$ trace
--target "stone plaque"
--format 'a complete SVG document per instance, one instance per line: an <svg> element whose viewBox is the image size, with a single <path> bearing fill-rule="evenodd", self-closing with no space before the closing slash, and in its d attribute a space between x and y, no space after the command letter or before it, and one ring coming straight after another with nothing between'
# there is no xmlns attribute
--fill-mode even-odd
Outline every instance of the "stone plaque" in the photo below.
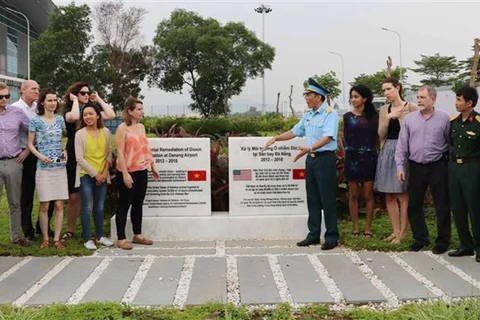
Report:
<svg viewBox="0 0 480 320"><path fill-rule="evenodd" d="M144 216L190 216L211 215L210 157L210 138L150 138L149 141L153 156L160 174L160 179L155 181L149 176L148 186L144 204Z"/></svg>
<svg viewBox="0 0 480 320"><path fill-rule="evenodd" d="M230 215L302 215L307 214L305 182L305 156L296 162L293 162L299 146L305 146L305 138L295 138L289 141L277 142L266 150L260 151L270 137L231 137L229 141L229 181Z"/></svg>

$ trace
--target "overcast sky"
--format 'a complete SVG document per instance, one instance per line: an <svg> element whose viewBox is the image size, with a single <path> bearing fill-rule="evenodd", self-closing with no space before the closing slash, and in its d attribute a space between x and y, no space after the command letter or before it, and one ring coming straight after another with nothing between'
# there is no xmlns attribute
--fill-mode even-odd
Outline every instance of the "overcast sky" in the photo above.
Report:
<svg viewBox="0 0 480 320"><path fill-rule="evenodd" d="M267 111L273 111L277 92L281 92L280 102L287 101L290 85L294 84L294 107L299 110L305 106L301 94L303 81L311 75L335 71L342 81L341 57L328 53L332 50L344 56L345 87L348 94L349 82L362 73L370 74L385 68L387 55L392 57L394 66L399 64L399 39L395 33L383 31L382 26L396 31L401 35L403 67L415 67L413 60L419 60L421 54L428 55L452 55L462 60L472 55L473 38L480 37L479 21L480 2L421 2L417 1L403 2L367 2L361 1L339 2L323 2L319 1L301 2L278 1L274 2L245 1L241 2L215 1L202 2L198 1L183 2L177 1L123 1L127 5L133 5L145 8L148 12L142 24L144 42L150 45L159 21L168 18L174 9L181 8L196 12L205 17L212 17L223 23L230 21L241 21L261 39L262 35L262 17L252 9L263 3L274 10L265 17L265 40L277 50L271 71L266 71L266 87ZM146 113L166 113L168 107L169 114L182 114L182 106L190 103L188 93L180 94L165 93L157 89L148 89L143 90ZM262 79L248 80L241 95L233 99L234 111L246 111L249 105L261 106ZM418 84L420 77L409 70L408 74L409 84ZM85 0L74 2L78 4L86 3L93 7L101 1ZM71 1L53 0L58 5L65 5Z"/></svg>

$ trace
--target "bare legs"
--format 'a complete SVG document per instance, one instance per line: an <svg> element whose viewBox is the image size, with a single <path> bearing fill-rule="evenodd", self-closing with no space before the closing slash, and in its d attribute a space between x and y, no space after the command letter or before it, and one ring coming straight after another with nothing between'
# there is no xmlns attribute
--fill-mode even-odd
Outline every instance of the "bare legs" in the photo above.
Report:
<svg viewBox="0 0 480 320"><path fill-rule="evenodd" d="M349 187L349 207L350 215L352 220L353 228L353 235L358 234L359 230L358 205L358 201L359 195L361 188L361 184L353 181L348 183ZM364 195L366 203L366 223L365 228L364 235L369 236L373 235L371 230L373 218L374 202L373 181L363 182Z"/></svg>
<svg viewBox="0 0 480 320"><path fill-rule="evenodd" d="M395 194L387 193L386 196L386 204L387 210L389 215L393 230L391 235L384 240L389 241L393 243L399 243L405 237L407 233L408 223L408 195L405 191L404 193L393 193Z"/></svg>
<svg viewBox="0 0 480 320"><path fill-rule="evenodd" d="M54 211L55 216L54 219L54 241L56 249L62 249L64 245L58 245L60 239L60 235L62 227L63 217L63 208L64 200L55 200L54 203L55 210ZM40 202L39 219L40 225L42 232L43 240L40 248L48 248L49 244L48 225L49 227L48 218L48 212L49 202Z"/></svg>

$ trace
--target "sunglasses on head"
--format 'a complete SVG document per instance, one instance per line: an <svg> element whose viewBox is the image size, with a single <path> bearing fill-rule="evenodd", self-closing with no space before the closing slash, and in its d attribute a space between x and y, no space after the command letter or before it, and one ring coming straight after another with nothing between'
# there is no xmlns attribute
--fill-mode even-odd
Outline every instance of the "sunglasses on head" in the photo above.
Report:
<svg viewBox="0 0 480 320"><path fill-rule="evenodd" d="M10 98L10 94L6 94L8 95L0 95L0 100L6 98L4 99L9 99Z"/></svg>
<svg viewBox="0 0 480 320"><path fill-rule="evenodd" d="M88 94L88 97L91 93L88 91L80 91L77 93L83 96L87 96Z"/></svg>

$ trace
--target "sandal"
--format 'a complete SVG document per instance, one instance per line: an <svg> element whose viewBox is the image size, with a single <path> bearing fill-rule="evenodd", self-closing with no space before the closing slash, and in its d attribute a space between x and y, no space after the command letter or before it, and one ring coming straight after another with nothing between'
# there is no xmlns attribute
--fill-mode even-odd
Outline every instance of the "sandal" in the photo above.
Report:
<svg viewBox="0 0 480 320"><path fill-rule="evenodd" d="M65 249L65 247L61 241L54 241L54 245L56 249L60 250Z"/></svg>
<svg viewBox="0 0 480 320"><path fill-rule="evenodd" d="M49 248L49 240L43 240L41 244L40 248L43 249Z"/></svg>
<svg viewBox="0 0 480 320"><path fill-rule="evenodd" d="M371 238L373 237L373 233L371 232L363 232L363 236L366 238Z"/></svg>
<svg viewBox="0 0 480 320"><path fill-rule="evenodd" d="M388 237L383 240L386 242L391 242L397 238L398 236L392 233L392 234L388 236Z"/></svg>
<svg viewBox="0 0 480 320"><path fill-rule="evenodd" d="M352 232L352 236L354 237L358 237L359 236L359 232L358 231L354 232L356 231Z"/></svg>
<svg viewBox="0 0 480 320"><path fill-rule="evenodd" d="M73 238L74 237L74 233L69 231L68 231L64 233L60 239L61 242L65 242Z"/></svg>

